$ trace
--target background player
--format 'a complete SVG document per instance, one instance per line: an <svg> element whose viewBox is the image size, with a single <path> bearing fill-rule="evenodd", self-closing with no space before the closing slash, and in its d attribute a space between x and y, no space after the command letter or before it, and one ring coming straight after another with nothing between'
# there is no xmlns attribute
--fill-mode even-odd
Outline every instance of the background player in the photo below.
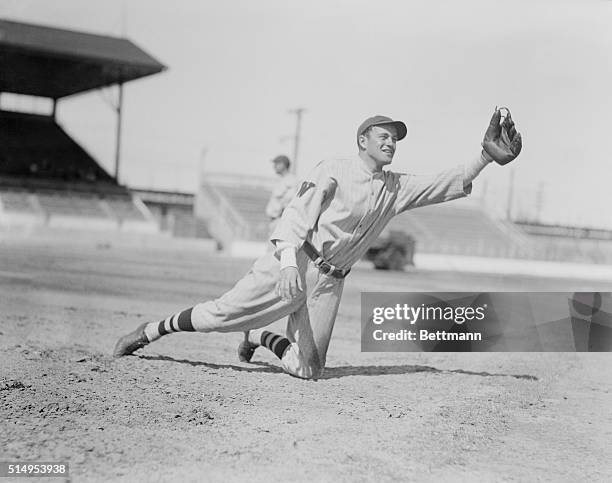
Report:
<svg viewBox="0 0 612 483"><path fill-rule="evenodd" d="M344 284L344 278L393 216L410 209L460 198L471 192L472 182L484 167L493 160L502 165L514 160L522 148L521 135L517 132L509 111L503 120L501 110L496 108L485 134L480 155L467 163L433 175L408 175L382 169L393 161L397 142L405 137L407 130L404 123L384 116L376 116L366 119L357 130L358 155L345 158L322 161L306 179L285 211L271 237L276 250L259 258L245 276L229 291L217 299L199 304L156 323L143 324L117 342L114 353L117 357L129 354L166 334L179 331L222 332L250 331L247 339L239 345L239 355L242 360L250 360L256 348L261 345L275 353L288 373L303 378L318 378L322 372ZM289 315L286 337L259 329ZM315 272L312 280L305 278L309 268Z"/></svg>
<svg viewBox="0 0 612 483"><path fill-rule="evenodd" d="M287 156L283 155L279 155L272 160L274 170L279 178L273 189L272 193L265 210L266 214L271 219L271 231L274 229L283 212L293 197L294 196L297 182L296 178L290 171L291 162Z"/></svg>

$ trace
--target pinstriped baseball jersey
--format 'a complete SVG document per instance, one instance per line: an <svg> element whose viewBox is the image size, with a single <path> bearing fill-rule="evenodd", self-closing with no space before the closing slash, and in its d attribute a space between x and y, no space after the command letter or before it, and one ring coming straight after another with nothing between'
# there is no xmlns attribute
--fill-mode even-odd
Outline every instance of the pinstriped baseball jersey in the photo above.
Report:
<svg viewBox="0 0 612 483"><path fill-rule="evenodd" d="M349 158L321 161L302 184L296 195L287 207L271 237L272 241L286 241L299 248L305 240L309 241L327 261L346 270L360 259L393 216L409 209L462 198L471 192L471 184L464 188L465 173L462 165L434 175L412 175L396 173L391 171L371 171L359 156Z"/></svg>

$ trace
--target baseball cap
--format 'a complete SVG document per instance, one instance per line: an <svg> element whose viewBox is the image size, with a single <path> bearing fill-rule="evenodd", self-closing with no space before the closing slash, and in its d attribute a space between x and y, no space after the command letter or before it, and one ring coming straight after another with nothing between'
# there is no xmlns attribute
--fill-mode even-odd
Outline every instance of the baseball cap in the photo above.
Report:
<svg viewBox="0 0 612 483"><path fill-rule="evenodd" d="M398 141L404 139L407 134L407 128L404 122L400 121L396 121L386 116L378 115L369 118L362 122L357 131L357 140L361 134L369 128L373 126L386 125L392 125L396 127L398 135Z"/></svg>

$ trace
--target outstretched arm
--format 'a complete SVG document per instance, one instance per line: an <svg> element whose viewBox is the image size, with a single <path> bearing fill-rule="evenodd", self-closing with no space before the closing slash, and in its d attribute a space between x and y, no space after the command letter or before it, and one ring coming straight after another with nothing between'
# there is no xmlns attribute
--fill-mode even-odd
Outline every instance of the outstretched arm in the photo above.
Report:
<svg viewBox="0 0 612 483"><path fill-rule="evenodd" d="M399 191L396 206L396 214L408 209L448 201L468 195L472 188L471 183L492 160L503 166L515 159L519 154L522 148L522 136L517 131L509 110L505 108L496 108L486 132L482 144L483 148L479 156L463 165L434 175L399 175ZM502 110L507 111L506 116L502 119Z"/></svg>
<svg viewBox="0 0 612 483"><path fill-rule="evenodd" d="M468 187L472 182L480 173L491 161L490 156L489 158L483 150L480 156L469 162L464 165L464 189L468 188Z"/></svg>
<svg viewBox="0 0 612 483"><path fill-rule="evenodd" d="M402 174L398 175L398 195L395 204L395 214L411 209L452 200L467 196L471 191L471 183L464 183L465 177L465 169L462 164L453 168L435 174L421 175Z"/></svg>

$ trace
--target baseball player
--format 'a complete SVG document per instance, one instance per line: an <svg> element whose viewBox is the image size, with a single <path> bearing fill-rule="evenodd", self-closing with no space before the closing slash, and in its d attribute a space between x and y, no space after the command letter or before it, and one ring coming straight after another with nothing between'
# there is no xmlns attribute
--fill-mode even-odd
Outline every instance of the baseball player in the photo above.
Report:
<svg viewBox="0 0 612 483"><path fill-rule="evenodd" d="M485 166L494 160L503 166L517 157L522 147L522 140L507 109L505 117L496 107L484 137L481 154L467 163L433 175L414 175L402 174L383 169L392 162L396 149L396 143L406 137L407 129L404 123L384 116L376 116L366 119L357 130L358 155L321 161L304 181L284 212L271 236L275 249L259 258L244 277L229 291L217 299L198 304L158 322L143 324L117 342L114 352L116 357L130 354L167 334L182 331L217 332L247 332L247 338L237 347L240 360L250 361L257 347L262 346L272 351L280 360L285 371L300 378L317 379L322 372L346 276L392 217L407 210L464 197L471 192L472 182ZM285 337L265 330L265 326L288 315L288 323ZM309 270L314 270L314 276L305 277Z"/></svg>
<svg viewBox="0 0 612 483"><path fill-rule="evenodd" d="M288 157L284 155L279 155L272 160L275 173L280 177L272 192L271 197L266 207L266 215L271 219L271 232L275 227L282 214L294 195L297 182L295 177L290 171L290 161Z"/></svg>

